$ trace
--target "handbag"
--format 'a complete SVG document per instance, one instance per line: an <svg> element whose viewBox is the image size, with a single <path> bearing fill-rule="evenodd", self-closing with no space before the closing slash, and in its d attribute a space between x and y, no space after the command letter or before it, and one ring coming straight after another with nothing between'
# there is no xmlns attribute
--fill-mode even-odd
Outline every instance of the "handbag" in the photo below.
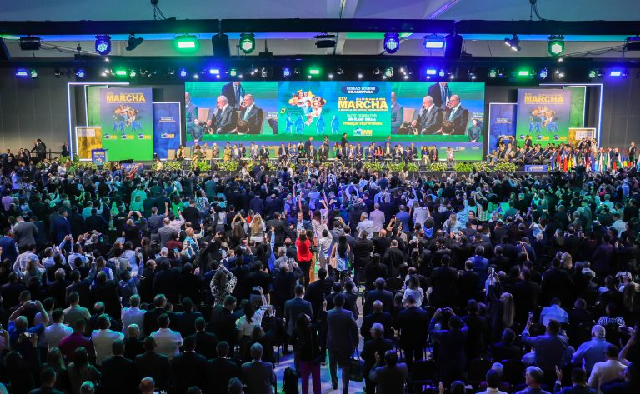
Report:
<svg viewBox="0 0 640 394"><path fill-rule="evenodd" d="M364 379L363 374L363 361L360 359L358 350L356 346L356 357L351 357L349 360L349 380L355 382L363 382Z"/></svg>

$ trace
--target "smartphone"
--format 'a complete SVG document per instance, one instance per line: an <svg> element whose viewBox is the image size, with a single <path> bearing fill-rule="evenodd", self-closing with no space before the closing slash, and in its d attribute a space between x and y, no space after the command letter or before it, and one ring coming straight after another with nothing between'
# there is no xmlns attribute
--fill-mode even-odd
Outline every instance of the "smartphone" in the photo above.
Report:
<svg viewBox="0 0 640 394"><path fill-rule="evenodd" d="M179 253L178 248L173 248L174 253L178 253L178 251Z"/></svg>
<svg viewBox="0 0 640 394"><path fill-rule="evenodd" d="M528 318L531 322L533 319L533 313L534 312L530 311L528 313Z"/></svg>

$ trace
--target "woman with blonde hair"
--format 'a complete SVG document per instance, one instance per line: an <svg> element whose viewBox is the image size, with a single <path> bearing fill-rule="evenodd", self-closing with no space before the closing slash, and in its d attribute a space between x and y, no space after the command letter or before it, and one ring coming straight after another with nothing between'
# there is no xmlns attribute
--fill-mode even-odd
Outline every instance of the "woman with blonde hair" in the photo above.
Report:
<svg viewBox="0 0 640 394"><path fill-rule="evenodd" d="M266 228L265 223L259 213L256 213L253 217L250 226L250 240L256 243L261 243L264 239L264 235Z"/></svg>

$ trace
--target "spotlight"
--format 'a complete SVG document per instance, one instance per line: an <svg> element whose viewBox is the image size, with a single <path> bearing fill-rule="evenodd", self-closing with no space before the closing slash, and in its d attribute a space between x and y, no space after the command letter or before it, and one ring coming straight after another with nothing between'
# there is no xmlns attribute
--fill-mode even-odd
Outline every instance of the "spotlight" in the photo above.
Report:
<svg viewBox="0 0 640 394"><path fill-rule="evenodd" d="M539 73L539 78L544 80L545 79L546 79L548 75L548 71L546 67L542 69L541 69Z"/></svg>
<svg viewBox="0 0 640 394"><path fill-rule="evenodd" d="M435 76L437 73L437 69L433 68L429 68L426 70L426 74L429 76Z"/></svg>
<svg viewBox="0 0 640 394"><path fill-rule="evenodd" d="M521 69L523 70L519 70L516 72L516 76L522 78L531 77L532 75L531 71L529 70Z"/></svg>
<svg viewBox="0 0 640 394"><path fill-rule="evenodd" d="M518 34L514 34L513 33L512 38L506 38L504 39L505 45L506 45L512 49L513 51L518 52L522 49L519 45L520 40L519 39L517 35Z"/></svg>
<svg viewBox="0 0 640 394"><path fill-rule="evenodd" d="M319 76L321 72L321 69L317 67L310 67L308 70L308 75L313 76Z"/></svg>
<svg viewBox="0 0 640 394"><path fill-rule="evenodd" d="M197 37L193 35L187 34L183 34L185 35L178 36L174 38L174 47L177 52L184 53L195 53L199 48L199 41Z"/></svg>
<svg viewBox="0 0 640 394"><path fill-rule="evenodd" d="M113 74L118 77L126 77L128 74L126 69L122 68L118 68L113 71Z"/></svg>
<svg viewBox="0 0 640 394"><path fill-rule="evenodd" d="M553 35L548 37L548 53L552 56L557 56L561 55L564 51L565 45L564 41L564 37L562 35L558 36L553 36Z"/></svg>
<svg viewBox="0 0 640 394"><path fill-rule="evenodd" d="M31 69L29 75L30 73L30 77L33 79L37 78L39 74L37 73L39 72L35 69Z"/></svg>
<svg viewBox="0 0 640 394"><path fill-rule="evenodd" d="M293 73L297 75L298 74L300 74L300 72L299 68L294 68Z"/></svg>
<svg viewBox="0 0 640 394"><path fill-rule="evenodd" d="M444 39L444 59L460 59L463 43L464 41L462 36L456 33L447 35Z"/></svg>
<svg viewBox="0 0 640 394"><path fill-rule="evenodd" d="M363 78L363 74L362 73L358 73L358 79L362 79Z"/></svg>
<svg viewBox="0 0 640 394"><path fill-rule="evenodd" d="M110 62L109 57L105 57L104 60L105 62L109 62L109 60Z"/></svg>
<svg viewBox="0 0 640 394"><path fill-rule="evenodd" d="M255 37L253 33L240 33L239 47L244 54L248 54L253 52L255 48Z"/></svg>
<svg viewBox="0 0 640 394"><path fill-rule="evenodd" d="M268 72L267 68L263 68L265 67L261 68L261 77L263 78L267 78L268 74Z"/></svg>
<svg viewBox="0 0 640 394"><path fill-rule="evenodd" d="M468 71L468 78L471 80L476 80L477 78L476 73L472 71Z"/></svg>
<svg viewBox="0 0 640 394"><path fill-rule="evenodd" d="M236 77L238 74L238 72L236 68L230 68L229 73L230 76L232 77Z"/></svg>
<svg viewBox="0 0 640 394"><path fill-rule="evenodd" d="M329 79L333 79L334 78L334 74L333 73L329 73L328 76Z"/></svg>
<svg viewBox="0 0 640 394"><path fill-rule="evenodd" d="M171 76L174 75L175 71L173 68L170 68L167 70L167 74Z"/></svg>
<svg viewBox="0 0 640 394"><path fill-rule="evenodd" d="M384 51L388 53L394 53L398 51L400 46L400 41L398 33L385 33L383 44Z"/></svg>
<svg viewBox="0 0 640 394"><path fill-rule="evenodd" d="M102 78L103 77L107 77L108 75L108 71L107 69L103 69L101 73Z"/></svg>
<svg viewBox="0 0 640 394"><path fill-rule="evenodd" d="M498 75L498 70L496 69L490 69L488 74L489 78L496 78Z"/></svg>
<svg viewBox="0 0 640 394"><path fill-rule="evenodd" d="M387 67L384 72L384 76L388 78L392 78L394 74L394 72L393 67Z"/></svg>
<svg viewBox="0 0 640 394"><path fill-rule="evenodd" d="M210 68L208 71L210 75L218 75L220 74L220 70L217 68Z"/></svg>
<svg viewBox="0 0 640 394"><path fill-rule="evenodd" d="M597 69L592 69L594 70L589 70L588 75L589 78L592 79L602 77L602 71Z"/></svg>
<svg viewBox="0 0 640 394"><path fill-rule="evenodd" d="M199 77L198 73L194 73L193 78L195 79L199 79Z"/></svg>
<svg viewBox="0 0 640 394"><path fill-rule="evenodd" d="M15 76L21 78L25 78L29 76L29 74L28 70L24 69L17 69L15 73Z"/></svg>
<svg viewBox="0 0 640 394"><path fill-rule="evenodd" d="M345 72L344 71L343 68L339 67L336 70L336 74L341 75Z"/></svg>
<svg viewBox="0 0 640 394"><path fill-rule="evenodd" d="M440 69L439 73L438 71L438 76L440 77L444 77L445 75L445 71L442 69Z"/></svg>
<svg viewBox="0 0 640 394"><path fill-rule="evenodd" d="M105 56L109 54L111 50L111 39L109 35L97 35L96 38L95 45L95 49L98 54L102 56Z"/></svg>
<svg viewBox="0 0 640 394"><path fill-rule="evenodd" d="M556 72L557 76L559 79L563 79L565 76L565 75L564 71L560 70L557 70Z"/></svg>
<svg viewBox="0 0 640 394"><path fill-rule="evenodd" d="M558 57L558 62L564 62L564 58L562 57Z"/></svg>
<svg viewBox="0 0 640 394"><path fill-rule="evenodd" d="M289 67L284 67L282 71L284 79L285 78L289 78L291 75L291 71Z"/></svg>
<svg viewBox="0 0 640 394"><path fill-rule="evenodd" d="M381 71L378 67L375 67L373 71L374 76L375 75L379 75Z"/></svg>
<svg viewBox="0 0 640 394"><path fill-rule="evenodd" d="M135 35L134 34L130 34L128 38L128 44L126 48L125 47L126 51L132 51L138 47L144 40L144 38L142 37L135 37Z"/></svg>
<svg viewBox="0 0 640 394"><path fill-rule="evenodd" d="M409 76L405 74L403 77L403 79L407 80L409 77Z"/></svg>
<svg viewBox="0 0 640 394"><path fill-rule="evenodd" d="M30 51L39 50L41 46L41 38L39 37L35 37L30 36L26 37L20 37L19 41L19 45L21 49L21 50Z"/></svg>
<svg viewBox="0 0 640 394"><path fill-rule="evenodd" d="M423 45L425 49L443 49L445 46L445 41L443 38L439 37L436 35L428 35L423 38Z"/></svg>
<svg viewBox="0 0 640 394"><path fill-rule="evenodd" d="M129 77L132 78L136 77L137 73L136 71L132 69L132 70L129 71Z"/></svg>
<svg viewBox="0 0 640 394"><path fill-rule="evenodd" d="M77 78L85 78L86 74L84 70L85 69L80 68L75 70L75 74Z"/></svg>
<svg viewBox="0 0 640 394"><path fill-rule="evenodd" d="M188 76L188 72L185 68L181 68L179 71L179 76L182 78L186 78Z"/></svg>
<svg viewBox="0 0 640 394"><path fill-rule="evenodd" d="M618 69L614 69L609 72L609 76L612 77L626 77L627 75L627 74L626 70Z"/></svg>
<svg viewBox="0 0 640 394"><path fill-rule="evenodd" d="M61 74L60 70L56 68L55 70L54 68L54 75L56 78L60 78Z"/></svg>

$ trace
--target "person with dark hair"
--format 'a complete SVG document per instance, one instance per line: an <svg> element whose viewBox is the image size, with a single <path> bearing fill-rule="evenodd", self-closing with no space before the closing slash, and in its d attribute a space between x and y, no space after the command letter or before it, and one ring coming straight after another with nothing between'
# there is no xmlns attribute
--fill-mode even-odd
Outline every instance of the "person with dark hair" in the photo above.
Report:
<svg viewBox="0 0 640 394"><path fill-rule="evenodd" d="M598 362L594 364L591 374L588 380L588 387L597 388L599 393L602 394L601 387L603 385L618 378L625 369L627 367L618 360L619 349L617 346L611 345L606 349L606 356L607 360L603 362Z"/></svg>
<svg viewBox="0 0 640 394"><path fill-rule="evenodd" d="M285 302L284 307L284 313L283 315L286 322L286 331L288 338L293 338L295 328L298 323L298 320L301 315L305 315L310 317L313 316L312 304L308 301L304 300L304 287L301 285L296 285L294 289L295 297L292 299ZM294 363L297 368L297 355L294 351L294 356L296 356ZM288 349L288 341L286 341L285 345Z"/></svg>
<svg viewBox="0 0 640 394"><path fill-rule="evenodd" d="M170 316L166 313L164 313L157 318L158 330L149 335L154 339L158 349L157 352L162 355L167 356L171 360L179 353L179 349L183 344L183 336L178 332L174 331L169 328L170 324Z"/></svg>
<svg viewBox="0 0 640 394"><path fill-rule="evenodd" d="M501 373L491 368L486 374L486 379L487 389L486 391L477 393L478 394L508 394L499 390L502 384Z"/></svg>
<svg viewBox="0 0 640 394"><path fill-rule="evenodd" d="M108 314L101 314L98 319L98 330L94 330L91 336L92 343L95 349L96 357L96 363L98 366L102 365L102 362L113 355L112 351L114 342L118 340L123 340L124 336L122 333L110 330L111 324Z"/></svg>
<svg viewBox="0 0 640 394"><path fill-rule="evenodd" d="M543 390L541 387L543 383L543 372L540 368L531 366L526 369L525 378L527 388L516 393L517 394L552 394L547 391Z"/></svg>
<svg viewBox="0 0 640 394"><path fill-rule="evenodd" d="M195 333L190 337L193 337L196 342L196 347L198 353L203 355L206 359L213 359L216 355L216 348L219 342L218 337L213 333L206 331L206 320L202 317L198 317L195 321L194 325L195 329Z"/></svg>
<svg viewBox="0 0 640 394"><path fill-rule="evenodd" d="M166 390L170 386L171 378L171 371L169 359L165 356L161 355L156 352L156 343L153 337L146 337L143 342L145 352L137 356L134 362L139 378L147 377L151 377L155 383L158 390Z"/></svg>
<svg viewBox="0 0 640 394"><path fill-rule="evenodd" d="M337 369L339 365L342 369L342 375L343 393L348 393L349 381L349 360L355 349L358 343L358 329L352 312L343 308L345 303L345 298L343 294L337 294L333 299L334 308L327 313L327 349L329 352L329 368L331 376L333 389L337 390L338 386Z"/></svg>
<svg viewBox="0 0 640 394"><path fill-rule="evenodd" d="M41 387L33 390L28 393L30 394L64 394L55 388L57 374L53 368L48 367L44 368L40 374Z"/></svg>
<svg viewBox="0 0 640 394"><path fill-rule="evenodd" d="M101 373L89 362L89 356L87 350L83 347L79 347L74 352L72 360L74 360L68 364L68 372L71 385L71 392L74 394L80 394L80 388L83 382L89 381L97 385L100 381L101 377Z"/></svg>
<svg viewBox="0 0 640 394"><path fill-rule="evenodd" d="M428 315L426 311L416 305L416 301L412 294L402 301L404 308L398 314L393 327L399 331L399 345L404 353L406 362L410 370L414 360L422 360L423 356L423 349L428 332Z"/></svg>
<svg viewBox="0 0 640 394"><path fill-rule="evenodd" d="M554 386L553 391L554 394L596 394L596 390L592 388L588 387L587 383L588 373L582 368L573 368L571 376L572 386L568 387L562 388L563 374L562 370L558 367L556 371L557 376L557 380Z"/></svg>
<svg viewBox="0 0 640 394"><path fill-rule="evenodd" d="M429 326L429 333L433 340L439 344L438 356L436 362L440 376L440 380L447 384L455 380L463 378L463 374L467 363L467 358L464 349L464 345L467 334L467 328L459 317L455 315L450 308L443 309L439 308L434 314ZM447 325L446 329L442 326Z"/></svg>
<svg viewBox="0 0 640 394"><path fill-rule="evenodd" d="M210 393L224 393L227 389L227 383L240 376L240 366L236 360L229 357L229 343L222 341L217 344L216 349L217 357L214 358L208 361L206 366L207 386Z"/></svg>
<svg viewBox="0 0 640 394"><path fill-rule="evenodd" d="M566 337L560 335L560 331L561 327L559 322L553 319L548 322L545 335L533 337L529 336L529 329L533 323L530 319L522 335L522 342L528 346L531 346L535 352L536 365L544 372L544 382L551 386L554 381L556 373L555 368L563 365L568 361L571 356Z"/></svg>
<svg viewBox="0 0 640 394"><path fill-rule="evenodd" d="M408 366L404 363L398 363L398 356L396 352L392 350L388 350L384 355L384 359L385 365L381 365L382 356L379 354L375 355L377 360L369 374L369 380L376 383L376 392L382 394L401 393L404 389L404 385L408 375Z"/></svg>
<svg viewBox="0 0 640 394"><path fill-rule="evenodd" d="M369 329L369 334L370 340L365 342L361 353L361 357L364 361L363 366L363 373L366 383L366 394L375 394L376 384L369 379L369 374L373 369L375 364L379 361L381 363L377 366L384 366L384 359L378 359L377 355L384 354L393 348L393 343L391 339L384 338L385 328L381 323L375 322Z"/></svg>
<svg viewBox="0 0 640 394"><path fill-rule="evenodd" d="M300 314L296 320L295 331L293 335L295 339L294 353L296 357L297 363L302 383L302 394L308 394L308 390L309 377L311 374L313 383L313 394L321 394L320 368L321 356L318 337L316 333L315 327L311 326L310 316L306 314Z"/></svg>
<svg viewBox="0 0 640 394"><path fill-rule="evenodd" d="M113 356L103 361L102 368L102 377L101 384L108 393L118 393L131 394L135 393L136 383L138 379L133 361L124 357L125 346L123 340L115 340L112 345L112 350Z"/></svg>
<svg viewBox="0 0 640 394"><path fill-rule="evenodd" d="M183 352L174 356L173 360L171 360L171 369L174 382L175 392L178 394L186 394L189 387L195 386L198 387L204 387L206 383L206 371L207 361L205 357L196 352L196 341L194 337L188 337L184 339Z"/></svg>

